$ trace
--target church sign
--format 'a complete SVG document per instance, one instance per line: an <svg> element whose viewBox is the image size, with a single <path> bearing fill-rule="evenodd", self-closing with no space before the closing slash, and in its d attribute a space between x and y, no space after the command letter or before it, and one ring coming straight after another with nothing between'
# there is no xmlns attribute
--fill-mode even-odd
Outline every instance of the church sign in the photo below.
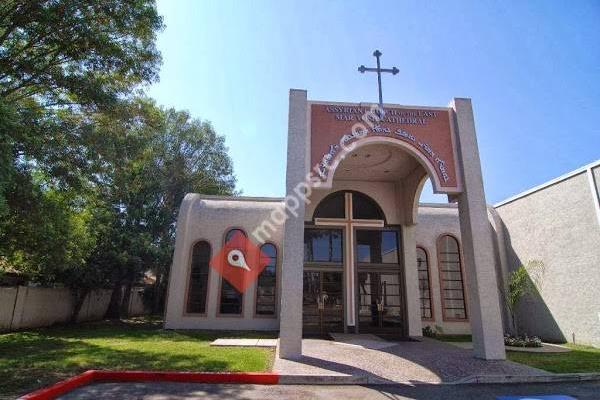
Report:
<svg viewBox="0 0 600 400"><path fill-rule="evenodd" d="M400 145L409 151L424 165L431 175L435 191L443 193L457 193L461 190L456 158L455 141L451 112L449 108L385 106L383 113L367 104L355 103L329 103L311 102L309 114L310 135L311 139L310 154L311 165L324 182L331 182L335 167L344 148L365 139L369 142L376 142L378 137L383 142Z"/></svg>

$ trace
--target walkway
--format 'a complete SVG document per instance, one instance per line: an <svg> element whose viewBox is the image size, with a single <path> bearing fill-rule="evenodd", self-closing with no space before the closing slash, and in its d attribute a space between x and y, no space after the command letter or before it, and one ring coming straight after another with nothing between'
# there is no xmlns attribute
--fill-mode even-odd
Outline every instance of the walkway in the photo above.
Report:
<svg viewBox="0 0 600 400"><path fill-rule="evenodd" d="M499 396L518 395L532 397L542 395L554 395L558 394L569 395L579 400L588 400L597 399L600 391L600 382L579 382L575 383L556 383L517 385L416 385L389 385L368 387L355 385L348 386L320 385L316 386L304 385L281 385L271 386L249 385L221 385L178 383L105 383L91 385L79 388L60 398L60 400L179 400L221 400L225 399L246 400L362 400L366 399L377 400L440 400L455 399L468 400L495 399Z"/></svg>
<svg viewBox="0 0 600 400"><path fill-rule="evenodd" d="M308 376L318 376L343 377L341 381L347 381L351 377L361 380L368 379L368 383L442 383L455 382L474 375L547 375L547 372L509 361L487 361L473 358L471 351L426 338L421 342L386 342L374 337L370 338L360 335L354 340L347 338L341 342L316 339L303 339L303 357L298 361L276 359L273 371L285 375L293 375L287 383L294 383L294 376L304 379Z"/></svg>

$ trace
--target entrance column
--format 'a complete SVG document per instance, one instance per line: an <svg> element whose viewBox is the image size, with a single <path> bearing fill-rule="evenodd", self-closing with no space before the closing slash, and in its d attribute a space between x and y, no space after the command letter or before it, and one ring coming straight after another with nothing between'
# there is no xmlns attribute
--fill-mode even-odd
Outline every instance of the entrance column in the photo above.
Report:
<svg viewBox="0 0 600 400"><path fill-rule="evenodd" d="M488 219L486 203L471 100L463 98L455 98L450 106L455 110L458 160L462 174L463 192L457 197L459 212L460 226L467 280L468 292L467 296L469 317L471 326L475 357L490 360L505 359L502 318L500 308L492 236Z"/></svg>
<svg viewBox="0 0 600 400"><path fill-rule="evenodd" d="M402 246L404 273L406 310L407 314L406 321L408 325L407 334L411 337L418 337L422 336L422 329L418 275L416 249L416 225L402 225Z"/></svg>
<svg viewBox="0 0 600 400"><path fill-rule="evenodd" d="M303 259L305 203L303 199L298 199L298 206L295 210L295 215L288 213L288 218L285 223L280 303L280 326L279 357L289 359L299 358L302 354ZM307 92L303 90L290 90L289 103L286 185L286 196L297 198L294 190L299 183L304 182L305 176L308 171L307 162Z"/></svg>

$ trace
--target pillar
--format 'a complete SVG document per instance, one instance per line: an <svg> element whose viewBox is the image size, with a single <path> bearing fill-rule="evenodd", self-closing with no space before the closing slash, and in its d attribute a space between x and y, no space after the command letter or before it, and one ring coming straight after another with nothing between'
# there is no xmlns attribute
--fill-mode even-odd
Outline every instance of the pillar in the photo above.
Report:
<svg viewBox="0 0 600 400"><path fill-rule="evenodd" d="M420 304L419 283L416 250L416 224L402 225L402 250L404 257L403 263L404 267L405 290L406 296L406 307L408 328L407 333L409 337L418 337L422 336L422 328Z"/></svg>
<svg viewBox="0 0 600 400"><path fill-rule="evenodd" d="M301 200L294 216L288 213L288 218L285 222L281 290L279 357L287 359L299 358L302 354L302 332L303 256L304 230L305 202ZM307 164L307 92L303 90L297 90L291 89L289 96L288 134L287 153L286 190L286 196L295 196L294 189L299 183L304 181L308 169Z"/></svg>
<svg viewBox="0 0 600 400"><path fill-rule="evenodd" d="M455 130L457 138L457 154L462 176L463 192L457 196L464 262L466 270L468 310L472 333L475 357L490 360L505 359L502 319L498 296L498 290L491 230L487 216L486 203L471 100L463 98L455 98L450 106L455 111Z"/></svg>

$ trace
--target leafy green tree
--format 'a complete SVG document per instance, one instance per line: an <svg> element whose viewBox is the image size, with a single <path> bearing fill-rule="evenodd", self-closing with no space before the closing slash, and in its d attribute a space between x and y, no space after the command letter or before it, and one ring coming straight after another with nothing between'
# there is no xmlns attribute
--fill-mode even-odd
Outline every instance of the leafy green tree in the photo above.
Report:
<svg viewBox="0 0 600 400"><path fill-rule="evenodd" d="M87 293L94 288L113 287L112 316L124 315L131 286L138 282L145 271L153 270L157 277L154 293L155 309L160 307L173 251L176 215L185 193L235 194L235 180L223 138L217 134L209 123L193 119L188 113L157 107L153 101L139 96L144 85L157 79L160 56L155 46L156 34L163 26L153 0L99 0L92 2L69 0L27 1L7 0L0 3L0 267L10 265L40 284L64 284L71 288L75 299L74 321Z"/></svg>
<svg viewBox="0 0 600 400"><path fill-rule="evenodd" d="M95 143L91 141L89 125L96 113L115 114L143 85L157 80L160 56L155 46L156 35L163 25L153 0L100 0L92 2L73 0L5 0L0 3L0 260L42 284L62 283L71 286L78 299L89 288L107 284L105 270L91 268L89 261L97 251L96 232L107 228L96 224L99 206L97 187L94 178Z"/></svg>
<svg viewBox="0 0 600 400"><path fill-rule="evenodd" d="M0 97L9 101L16 101L30 97L39 98L42 106L63 105L90 105L103 107L111 105L121 97L127 96L135 85L156 80L161 57L155 46L156 34L162 27L162 21L152 0L99 0L91 1L69 0L4 0L0 6Z"/></svg>
<svg viewBox="0 0 600 400"><path fill-rule="evenodd" d="M544 269L544 265L542 261L536 260L531 260L510 273L509 276L506 298L507 305L511 314L512 326L515 334L519 335L516 315L516 311L519 304L524 297L528 295L537 293L538 289L541 285Z"/></svg>
<svg viewBox="0 0 600 400"><path fill-rule="evenodd" d="M147 270L153 270L157 278L154 294L155 309L159 308L163 295L167 272L172 258L177 213L181 202L187 192L198 192L212 194L234 194L235 181L232 171L232 164L221 136L217 135L210 124L192 119L188 113L161 109L148 99L139 99L122 108L118 119L115 115L97 114L88 128L92 130L90 137L95 144L96 188L103 205L99 214L108 228L107 234L102 235L100 250L94 258L94 262L100 268L109 269L114 285L109 317L124 316L131 288Z"/></svg>

